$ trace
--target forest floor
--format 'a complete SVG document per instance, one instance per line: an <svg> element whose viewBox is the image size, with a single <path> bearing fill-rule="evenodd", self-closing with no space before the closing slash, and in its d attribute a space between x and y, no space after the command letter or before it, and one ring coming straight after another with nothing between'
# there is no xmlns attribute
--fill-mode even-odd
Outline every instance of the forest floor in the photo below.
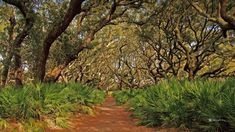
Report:
<svg viewBox="0 0 235 132"><path fill-rule="evenodd" d="M93 116L87 115L74 115L73 119L71 119L71 127L68 129L63 129L59 130L59 129L50 130L48 131L55 132L176 132L176 130L174 129L159 129L149 128L142 126L138 126L136 125L137 119L132 118L130 117L131 113L127 111L126 110L123 106L117 106L114 98L110 96L109 96L103 104L95 107L97 113Z"/></svg>

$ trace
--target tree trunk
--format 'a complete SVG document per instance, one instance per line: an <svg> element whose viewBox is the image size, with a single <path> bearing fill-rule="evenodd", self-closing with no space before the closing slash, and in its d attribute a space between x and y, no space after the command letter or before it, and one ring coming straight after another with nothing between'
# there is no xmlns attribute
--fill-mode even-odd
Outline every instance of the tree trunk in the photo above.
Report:
<svg viewBox="0 0 235 132"><path fill-rule="evenodd" d="M7 81L9 70L11 63L11 62L13 55L12 53L9 53L4 61L3 66L4 64L2 74L1 85L4 86L5 86Z"/></svg>
<svg viewBox="0 0 235 132"><path fill-rule="evenodd" d="M81 44L75 51L75 52L67 56L66 57L65 63L64 64L60 64L60 65L54 68L49 72L48 71L48 75L47 73L44 80L44 82L56 82L59 78L61 74L62 71L73 61L77 59L77 55L85 49L85 46L84 48Z"/></svg>
<svg viewBox="0 0 235 132"><path fill-rule="evenodd" d="M20 51L21 45L17 45L17 50L18 50L14 55L14 73L15 85L17 88L22 86L24 84L22 83L23 77L23 69L21 67L22 65Z"/></svg>
<svg viewBox="0 0 235 132"><path fill-rule="evenodd" d="M194 81L195 76L193 72L193 69L189 69L188 76L188 80L192 81L193 79Z"/></svg>
<svg viewBox="0 0 235 132"><path fill-rule="evenodd" d="M2 79L1 82L2 86L5 86L8 76L9 69L11 64L12 56L13 58L12 47L13 49L12 44L12 42L14 38L13 39L14 28L16 24L15 17L16 16L12 16L9 20L10 22L10 26L8 30L9 37L8 39L9 45L7 46L9 46L7 51L8 55L7 53L6 58L3 63Z"/></svg>
<svg viewBox="0 0 235 132"><path fill-rule="evenodd" d="M43 49L41 58L39 61L39 65L38 63L36 70L37 68L37 72L35 75L35 80L38 81L43 82L45 75L46 69L46 65L49 54L50 49L53 43L67 28L75 16L81 12L81 5L84 0L71 0L69 6L69 7L64 17L60 22L55 24L48 33L46 37L43 42Z"/></svg>
<svg viewBox="0 0 235 132"><path fill-rule="evenodd" d="M21 45L23 41L28 34L30 30L33 26L34 20L34 14L33 7L31 1L27 0L2 0L5 2L12 5L16 6L21 12L25 19L25 24L23 29L17 36L12 45L13 46L11 50L8 58L7 63L9 63L4 72L5 75L8 74L8 70L6 69L9 69L10 61L12 57L13 55L15 59L14 63L15 81L16 86L22 86L22 79L23 71L21 68L21 57L20 53L21 49ZM6 75L5 77L7 77Z"/></svg>
<svg viewBox="0 0 235 132"><path fill-rule="evenodd" d="M34 21L34 17L33 19L32 15L28 15L31 17L26 18L26 22L23 29L17 36L13 44L14 48L13 46L13 54L15 59L14 64L15 79L15 83L17 87L22 86L22 80L23 70L21 66L22 66L21 57L21 52L20 54L21 49L21 45L23 41L28 34L32 27L33 27Z"/></svg>
<svg viewBox="0 0 235 132"><path fill-rule="evenodd" d="M56 82L59 78L63 69L68 65L63 64L58 66L54 68L52 68L54 69L50 71L45 77L44 83L45 82Z"/></svg>

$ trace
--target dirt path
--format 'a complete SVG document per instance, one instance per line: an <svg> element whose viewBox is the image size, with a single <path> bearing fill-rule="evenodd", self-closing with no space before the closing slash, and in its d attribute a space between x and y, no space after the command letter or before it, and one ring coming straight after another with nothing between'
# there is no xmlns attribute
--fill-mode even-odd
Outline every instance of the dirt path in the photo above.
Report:
<svg viewBox="0 0 235 132"><path fill-rule="evenodd" d="M124 108L120 106L116 106L115 101L113 97L107 97L106 101L101 106L97 106L97 114L94 116L85 115L79 116L78 114L76 118L72 120L73 124L73 127L68 130L55 130L56 132L61 131L60 132L64 131L79 132L152 132L157 131L152 128L147 128L143 126L136 126L135 124L135 120L129 117L131 112L127 112Z"/></svg>

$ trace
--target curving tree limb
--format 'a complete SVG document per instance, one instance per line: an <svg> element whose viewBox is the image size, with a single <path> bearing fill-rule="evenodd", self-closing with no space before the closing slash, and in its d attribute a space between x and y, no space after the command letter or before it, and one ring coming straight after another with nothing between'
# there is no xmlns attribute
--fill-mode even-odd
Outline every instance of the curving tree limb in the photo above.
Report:
<svg viewBox="0 0 235 132"><path fill-rule="evenodd" d="M194 9L198 12L199 12L199 14L205 17L210 21L218 24L221 28L223 33L223 37L227 38L227 31L230 30L235 30L235 17L228 15L226 9L228 1L229 0L219 0L218 4L218 8L217 11L218 9L217 13L218 11L217 17L213 17L208 14L199 7L197 3L190 1L192 0L187 0Z"/></svg>
<svg viewBox="0 0 235 132"><path fill-rule="evenodd" d="M42 82L44 79L45 74L46 70L46 65L49 54L50 49L53 43L67 28L76 15L82 12L81 6L84 0L71 0L69 4L69 9L68 7L67 11L64 16L59 22L54 24L47 34L46 37L43 42L42 56L37 67L37 73L35 76L36 81L38 81Z"/></svg>

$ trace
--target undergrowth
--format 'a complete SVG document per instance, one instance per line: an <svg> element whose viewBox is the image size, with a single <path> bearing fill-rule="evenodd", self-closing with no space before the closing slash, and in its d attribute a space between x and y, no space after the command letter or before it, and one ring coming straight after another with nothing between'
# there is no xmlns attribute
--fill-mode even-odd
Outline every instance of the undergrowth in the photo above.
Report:
<svg viewBox="0 0 235 132"><path fill-rule="evenodd" d="M127 103L134 116L140 118L139 124L148 126L157 127L171 127L186 129L190 129L190 131L198 131L221 132L230 132L235 131L235 79L230 78L224 81L215 81L205 80L187 81L167 80L163 81L156 85L149 87L145 90L139 89L119 91L114 93L114 96L119 103L119 104L128 102Z"/></svg>
<svg viewBox="0 0 235 132"><path fill-rule="evenodd" d="M46 127L51 126L61 127L65 128L68 127L67 118L74 112L79 112L89 114L93 114L92 106L103 102L106 94L102 91L82 85L74 83L69 84L47 84L25 85L22 89L18 89L11 87L6 87L0 91L0 129L9 129L10 125L8 124L13 120L17 121L23 130L27 131L28 130L38 131L45 130Z"/></svg>

